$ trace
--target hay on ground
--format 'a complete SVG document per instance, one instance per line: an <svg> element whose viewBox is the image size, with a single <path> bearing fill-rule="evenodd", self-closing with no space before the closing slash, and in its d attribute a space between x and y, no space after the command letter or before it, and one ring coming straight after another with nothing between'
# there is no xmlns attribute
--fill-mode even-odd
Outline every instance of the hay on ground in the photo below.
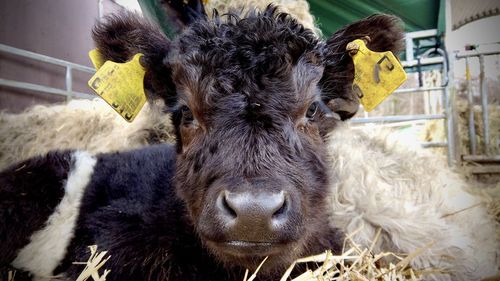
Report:
<svg viewBox="0 0 500 281"><path fill-rule="evenodd" d="M110 256L106 256L108 251L104 251L98 252L96 245L89 246L91 254L87 262L74 262L74 264L81 264L86 265L82 272L76 280L77 281L84 281L89 280L90 277L94 281L105 281L107 276L110 272L110 270L104 269L104 272L100 275L99 271L110 258Z"/></svg>

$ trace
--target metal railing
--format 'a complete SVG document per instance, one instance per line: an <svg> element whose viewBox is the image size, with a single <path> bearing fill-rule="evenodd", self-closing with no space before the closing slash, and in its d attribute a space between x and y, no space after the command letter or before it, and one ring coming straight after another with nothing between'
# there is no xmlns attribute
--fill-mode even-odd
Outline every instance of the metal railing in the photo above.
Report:
<svg viewBox="0 0 500 281"><path fill-rule="evenodd" d="M476 51L467 51L469 52L455 53L454 59L459 60L464 59L466 64L466 74L468 109L468 129L470 148L469 155L462 155L462 160L473 162L500 162L500 155L493 155L490 142L490 128L488 102L488 87L486 81L484 65L486 56L500 55L500 51L488 51L484 52ZM469 59L477 57L478 58L479 66L479 90L481 102L483 133L483 137L484 151L481 153L478 152L475 128L474 103L473 98L472 83L470 75Z"/></svg>
<svg viewBox="0 0 500 281"><path fill-rule="evenodd" d="M73 71L79 71L93 74L96 71L92 68L63 60L13 47L2 44L0 44L0 52L14 55L54 65L60 66L65 68L65 89L61 89L37 84L0 78L0 86L19 89L36 91L46 93L64 96L68 99L75 97L78 98L93 98L96 96L85 93L78 92L73 90Z"/></svg>
<svg viewBox="0 0 500 281"><path fill-rule="evenodd" d="M413 121L436 120L442 120L445 122L446 134L446 142L421 142L421 146L425 148L438 147L447 147L447 154L448 164L451 166L455 165L456 160L454 153L455 149L454 128L454 116L452 110L451 97L450 99L448 87L441 86L443 87L426 87L405 89L401 89L394 92L394 94L400 94L421 92L434 91L438 90L442 92L443 112L440 114L428 114L406 115L375 116L373 117L363 117L353 118L350 122L355 124L376 123L389 123Z"/></svg>

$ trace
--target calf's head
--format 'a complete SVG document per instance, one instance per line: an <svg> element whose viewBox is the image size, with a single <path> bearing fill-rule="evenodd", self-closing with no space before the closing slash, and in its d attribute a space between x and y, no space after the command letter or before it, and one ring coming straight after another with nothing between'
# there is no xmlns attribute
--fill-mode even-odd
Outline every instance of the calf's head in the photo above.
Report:
<svg viewBox="0 0 500 281"><path fill-rule="evenodd" d="M228 265L255 268L264 256L269 256L264 270L288 263L312 249L310 243L324 228L328 208L325 204L329 181L325 142L326 133L334 129L336 123L354 116L359 102L352 90L353 70L351 59L344 49L349 41L367 36L371 38L368 47L378 51L399 50L402 33L397 18L386 15L376 15L342 28L324 43L286 14L278 13L273 6L260 13L255 12L240 18L235 15L196 22L171 42L154 26L131 14L111 17L96 27L94 37L98 48L107 60L125 61L138 52L144 53L144 65L147 70L144 86L150 98L162 97L171 111L176 130L178 153L176 176L177 195L186 203L191 221L204 244L218 259Z"/></svg>

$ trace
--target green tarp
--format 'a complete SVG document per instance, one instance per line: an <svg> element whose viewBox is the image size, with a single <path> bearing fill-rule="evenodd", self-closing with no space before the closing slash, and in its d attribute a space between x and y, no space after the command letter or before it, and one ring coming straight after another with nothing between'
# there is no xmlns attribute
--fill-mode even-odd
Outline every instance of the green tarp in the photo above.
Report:
<svg viewBox="0 0 500 281"><path fill-rule="evenodd" d="M354 0L309 0L310 9L323 33L324 36L328 36L341 27L347 24L372 14L377 13L387 13L394 14L402 18L405 23L406 32L438 28L443 33L445 29L444 24L444 4L445 0ZM164 11L161 9L159 0L138 0L143 11L148 16L158 21L167 35L171 37L175 32L171 27L167 26Z"/></svg>
<svg viewBox="0 0 500 281"><path fill-rule="evenodd" d="M406 32L438 28L440 31L444 31L444 0L375 0L369 1L329 0L309 0L311 12L315 17L318 24L322 31L324 36L328 36L344 25L350 23L374 13L387 13L396 15L402 18L405 23Z"/></svg>

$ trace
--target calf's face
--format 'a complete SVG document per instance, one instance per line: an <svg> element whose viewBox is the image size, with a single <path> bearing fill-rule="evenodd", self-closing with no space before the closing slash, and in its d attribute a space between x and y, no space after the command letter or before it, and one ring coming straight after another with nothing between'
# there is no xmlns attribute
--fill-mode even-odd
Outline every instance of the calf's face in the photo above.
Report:
<svg viewBox="0 0 500 281"><path fill-rule="evenodd" d="M253 269L268 255L264 271L284 266L310 250L313 237L322 235L328 209L325 203L330 178L324 142L325 135L342 119L350 118L357 111L358 99L352 92L353 66L344 48L348 42L366 35L373 39L368 46L376 50L398 50L401 31L395 18L387 15L376 15L341 29L325 43L320 41L309 31L285 14L277 13L275 8L271 7L261 13L253 13L242 19L235 17L196 22L171 43L154 27L130 15L112 18L94 30L94 38L104 58L115 60L132 56L134 50L145 54L144 64L147 70L145 87L151 97L162 96L173 113L172 117L176 129L178 150L176 180L177 195L186 203L191 221L204 245L221 261L230 266L242 266Z"/></svg>
<svg viewBox="0 0 500 281"><path fill-rule="evenodd" d="M294 257L303 250L305 243L321 221L327 189L328 178L324 147L318 122L327 117L320 107L321 99L317 85L322 75L321 55L317 48L318 42L311 33L289 19L278 20L271 14L218 24L206 22L195 24L175 41L176 48L168 58L177 91L179 109L173 114L178 136L177 187L179 196L186 202L193 222L206 246L225 262L242 264L254 268L266 256L270 256L269 265L273 264L275 255L281 260L287 256Z"/></svg>

